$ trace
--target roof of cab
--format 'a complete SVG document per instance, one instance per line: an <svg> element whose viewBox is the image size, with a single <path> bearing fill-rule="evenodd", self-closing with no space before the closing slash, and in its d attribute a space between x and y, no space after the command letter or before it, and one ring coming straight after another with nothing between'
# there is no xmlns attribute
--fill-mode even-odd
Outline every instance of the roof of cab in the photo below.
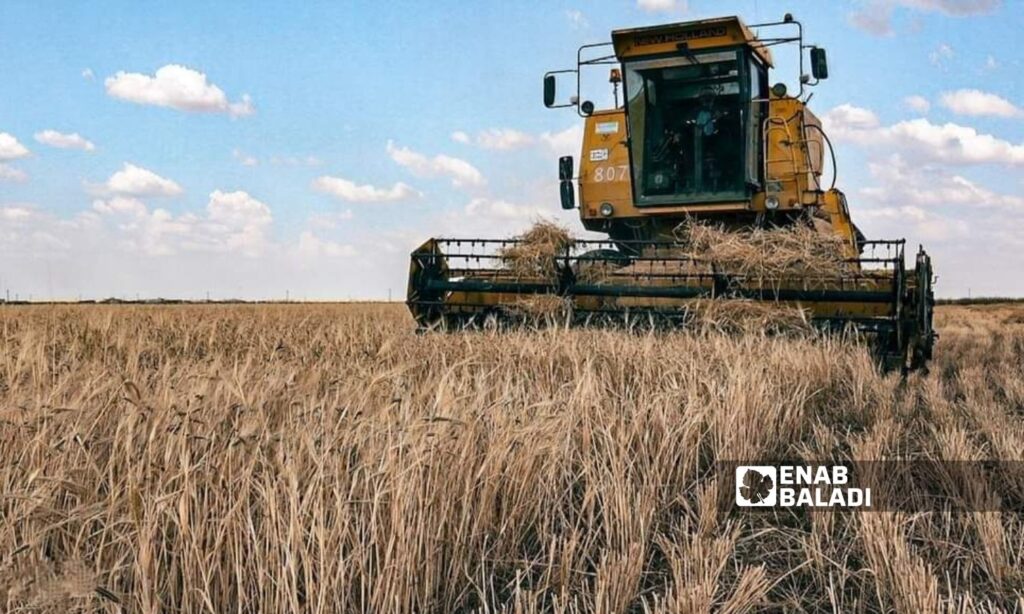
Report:
<svg viewBox="0 0 1024 614"><path fill-rule="evenodd" d="M616 55L621 60L632 57L652 55L677 51L680 43L686 43L690 49L707 49L748 44L760 58L769 66L773 65L770 51L743 22L738 16L725 17L618 30L611 32Z"/></svg>

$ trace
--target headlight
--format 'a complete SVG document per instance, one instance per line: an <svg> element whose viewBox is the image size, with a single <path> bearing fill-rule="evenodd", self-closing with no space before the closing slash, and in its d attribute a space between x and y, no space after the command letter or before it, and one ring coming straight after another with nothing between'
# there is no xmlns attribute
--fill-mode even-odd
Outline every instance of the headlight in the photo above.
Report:
<svg viewBox="0 0 1024 614"><path fill-rule="evenodd" d="M599 210L600 214L604 217L610 217L614 214L614 209L611 203L605 202L600 205Z"/></svg>
<svg viewBox="0 0 1024 614"><path fill-rule="evenodd" d="M779 199L774 196L768 196L765 200L765 204L766 208L770 210L774 210L778 208L780 204Z"/></svg>

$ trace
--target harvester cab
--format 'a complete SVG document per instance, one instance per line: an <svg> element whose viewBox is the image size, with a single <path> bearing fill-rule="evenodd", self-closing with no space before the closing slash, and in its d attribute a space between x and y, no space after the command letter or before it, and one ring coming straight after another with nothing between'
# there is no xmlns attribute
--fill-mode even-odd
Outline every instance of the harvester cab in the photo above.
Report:
<svg viewBox="0 0 1024 614"><path fill-rule="evenodd" d="M567 240L529 267L509 266L509 255L524 253L517 239L431 239L412 253L407 304L421 327L474 324L524 313L523 306L545 299L560 305L567 321L587 322L615 320L684 323L692 319L692 305L704 299L743 299L798 307L819 327L834 330L855 329L869 337L880 360L888 367L917 368L930 358L935 337L932 327L932 274L929 256L920 249L913 271L905 268L903 240L867 240L851 219L845 195L835 187L836 158L820 121L808 107L810 89L829 76L825 49L804 43L802 25L788 14L782 21L746 26L737 16L614 31L608 43L584 45L578 49L576 68L548 72L542 81L545 107L572 109L584 120L584 134L578 167L572 155L558 161L561 207L578 210L583 228L606 235L606 240ZM679 228L695 222L734 232L800 227L837 244L843 263L832 271L768 268L734 270L682 248ZM596 68L608 71L615 103L602 110L582 97L583 72ZM773 46L796 48L798 71L792 93L783 82L769 85ZM575 81L575 93L560 101L558 82Z"/></svg>
<svg viewBox="0 0 1024 614"><path fill-rule="evenodd" d="M851 222L842 192L821 185L828 142L820 122L802 100L803 91L828 76L825 49L803 44L801 24L788 16L783 21L755 26L762 28L789 26L796 34L761 40L737 17L614 31L611 43L581 47L576 69L545 74L545 105L550 108L575 107L585 120L585 134L579 174L580 214L584 227L621 240L649 240L672 237L672 231L683 219L704 219L734 227L788 223L796 217L814 217L827 224L848 243L851 257L860 253L862 236ZM624 82L624 105L595 112L592 102L579 102L579 76L585 69L612 63ZM790 95L784 82L769 87L769 69L774 65L770 47L790 43L800 46L800 92ZM570 103L557 104L556 80L565 72L577 75L577 92ZM812 75L804 75L803 50L810 50ZM566 157L561 166L575 166Z"/></svg>

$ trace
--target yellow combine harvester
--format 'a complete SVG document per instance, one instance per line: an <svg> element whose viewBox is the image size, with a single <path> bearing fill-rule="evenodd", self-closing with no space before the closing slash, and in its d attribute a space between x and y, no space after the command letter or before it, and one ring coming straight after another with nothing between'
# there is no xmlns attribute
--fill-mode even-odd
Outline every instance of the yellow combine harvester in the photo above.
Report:
<svg viewBox="0 0 1024 614"><path fill-rule="evenodd" d="M932 276L929 255L919 249L914 270L904 266L904 240L866 240L851 219L843 192L821 184L827 152L831 161L834 185L835 157L819 119L807 108L808 89L829 76L825 50L803 42L802 25L787 14L782 21L747 27L737 16L614 31L611 43L581 46L575 69L549 72L544 78L544 102L548 108L571 107L583 117L585 128L578 176L579 214L585 229L607 234L607 241L572 241L551 258L551 275L526 278L509 270L502 258L517 240L431 239L412 253L407 303L420 326L463 325L506 314L526 297L553 295L564 299L573 321L686 321L687 305L700 298L743 299L781 303L803 307L819 327L835 330L855 329L871 336L880 359L889 367L917 368L930 359L934 342ZM672 231L682 222L695 220L738 231L801 225L840 239L849 265L832 274L784 273L770 280L726 270L690 266L680 254ZM583 69L608 64L615 97L614 108L599 110L579 96ZM790 94L783 82L769 87L770 47L783 44L795 45L799 55L799 91ZM573 158L567 155L559 160L562 208L576 208ZM556 77L574 75L577 94L564 104L556 104ZM597 282L580 272L597 269L613 272ZM771 38L757 38L751 28L785 33ZM620 83L623 87L623 104L617 100ZM803 74L806 57L812 74Z"/></svg>

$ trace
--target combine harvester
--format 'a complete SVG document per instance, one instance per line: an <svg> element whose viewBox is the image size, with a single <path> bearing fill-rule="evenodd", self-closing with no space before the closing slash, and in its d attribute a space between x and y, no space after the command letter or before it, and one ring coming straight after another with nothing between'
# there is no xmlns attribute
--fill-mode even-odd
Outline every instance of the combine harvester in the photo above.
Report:
<svg viewBox="0 0 1024 614"><path fill-rule="evenodd" d="M844 193L834 187L835 157L820 121L807 107L810 88L829 76L825 49L804 44L801 24L787 14L783 21L746 26L737 16L615 31L611 43L580 46L575 69L549 72L544 78L544 104L550 108L572 107L584 120L585 127L578 180L580 218L585 229L607 234L608 240L572 240L559 247L544 272L529 275L508 266L507 255L517 249L517 239L430 239L412 253L407 303L420 327L465 326L510 317L524 301L550 296L566 304L566 317L578 323L614 320L686 323L689 306L704 299L757 301L804 309L813 324L826 330L857 330L868 338L885 368L915 369L926 364L934 346L932 272L929 255L919 248L914 269L907 270L904 259L905 240L866 240L851 220ZM755 229L800 229L839 244L843 266L833 271L787 270L770 276L735 270L683 254L675 229L694 222L748 235ZM590 101L579 102L583 69L608 64L616 101L612 109L596 110ZM789 93L784 82L769 87L770 47L795 44L799 58L799 92ZM561 206L576 209L573 157L559 159ZM574 75L576 95L563 105L556 102L556 75ZM827 148L831 162L832 186L821 185ZM783 32L780 36L759 39L750 28ZM619 84L624 82L623 105L618 102ZM805 55L812 74L804 74Z"/></svg>

